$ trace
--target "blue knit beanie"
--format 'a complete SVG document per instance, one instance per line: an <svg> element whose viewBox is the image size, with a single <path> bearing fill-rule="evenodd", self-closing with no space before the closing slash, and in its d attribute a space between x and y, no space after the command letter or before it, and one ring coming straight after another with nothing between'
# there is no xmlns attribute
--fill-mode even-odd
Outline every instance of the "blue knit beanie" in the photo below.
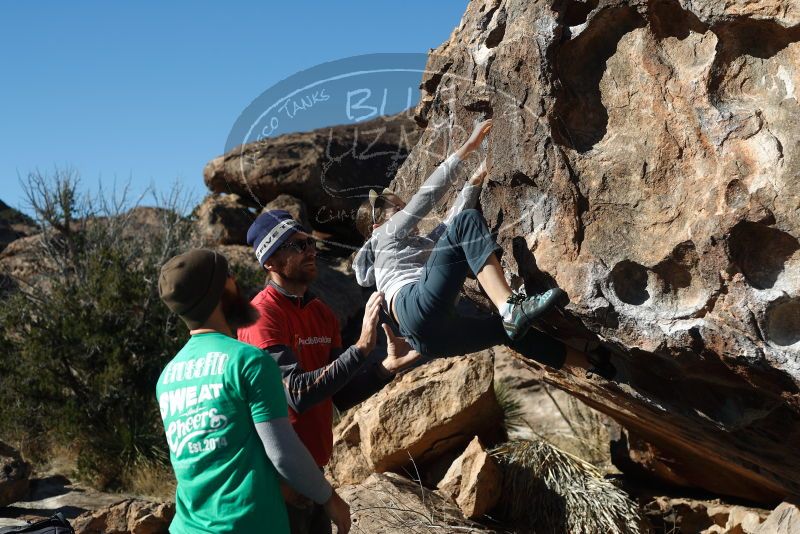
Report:
<svg viewBox="0 0 800 534"><path fill-rule="evenodd" d="M269 257L290 237L295 233L304 231L303 227L293 219L289 212L282 210L271 210L259 215L249 228L247 234L247 243L253 247L257 259L262 267Z"/></svg>

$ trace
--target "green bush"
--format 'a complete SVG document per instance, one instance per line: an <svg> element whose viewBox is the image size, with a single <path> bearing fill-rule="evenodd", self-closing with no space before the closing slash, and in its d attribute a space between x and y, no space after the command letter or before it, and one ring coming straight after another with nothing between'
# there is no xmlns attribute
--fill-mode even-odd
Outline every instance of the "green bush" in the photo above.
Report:
<svg viewBox="0 0 800 534"><path fill-rule="evenodd" d="M160 201L161 207L131 209L124 199L78 195L79 182L72 172L57 171L54 176L30 175L27 185L28 198L42 231L34 277L18 283L18 289L5 296L0 311L0 403L0 433L48 446L69 444L77 448L79 474L103 488L119 487L133 466L146 462L166 463L168 456L154 391L160 371L189 337L184 326L159 300L157 284L161 264L190 245L190 222L183 217L177 194Z"/></svg>
<svg viewBox="0 0 800 534"><path fill-rule="evenodd" d="M236 262L229 258L229 268L231 273L235 278L241 292L247 299L251 299L264 288L267 278L265 271L257 266L255 259L248 263Z"/></svg>

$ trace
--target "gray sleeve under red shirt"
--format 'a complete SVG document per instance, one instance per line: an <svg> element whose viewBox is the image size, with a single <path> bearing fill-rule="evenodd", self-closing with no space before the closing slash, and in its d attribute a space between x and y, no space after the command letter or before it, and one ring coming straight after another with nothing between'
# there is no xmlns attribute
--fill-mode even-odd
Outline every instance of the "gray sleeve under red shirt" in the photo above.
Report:
<svg viewBox="0 0 800 534"><path fill-rule="evenodd" d="M338 409L343 410L358 404L379 390L392 379L392 375L386 373L378 363L368 362L366 357L355 345L344 349L332 347L330 363L326 366L312 371L304 371L291 348L285 345L267 346L267 350L279 365L283 378L288 405L297 413L302 413L323 400L331 398Z"/></svg>

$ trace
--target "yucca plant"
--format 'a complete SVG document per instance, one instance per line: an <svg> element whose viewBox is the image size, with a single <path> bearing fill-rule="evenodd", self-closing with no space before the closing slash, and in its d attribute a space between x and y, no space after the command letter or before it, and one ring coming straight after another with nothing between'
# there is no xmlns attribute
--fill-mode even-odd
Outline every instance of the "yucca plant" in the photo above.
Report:
<svg viewBox="0 0 800 534"><path fill-rule="evenodd" d="M507 435L527 427L525 419L525 410L515 391L505 383L500 381L494 381L494 388L495 396L503 414L503 425Z"/></svg>
<svg viewBox="0 0 800 534"><path fill-rule="evenodd" d="M572 534L637 534L643 531L641 515L637 506L622 490L604 478L598 469L588 463L541 440L513 440L490 451L504 471L503 494L497 511L504 520L514 523L524 532L547 533L568 532Z"/></svg>

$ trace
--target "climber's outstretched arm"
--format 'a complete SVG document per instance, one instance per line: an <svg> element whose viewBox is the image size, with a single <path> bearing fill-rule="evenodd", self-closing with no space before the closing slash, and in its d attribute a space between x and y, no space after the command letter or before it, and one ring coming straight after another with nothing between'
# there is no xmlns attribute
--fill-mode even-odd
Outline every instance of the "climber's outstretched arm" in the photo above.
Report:
<svg viewBox="0 0 800 534"><path fill-rule="evenodd" d="M478 123L467 141L454 153L443 162L425 181L406 206L391 217L386 224L390 234L409 232L415 228L418 224L442 198L452 183L458 164L470 154L478 148L491 129L492 125L491 119Z"/></svg>

